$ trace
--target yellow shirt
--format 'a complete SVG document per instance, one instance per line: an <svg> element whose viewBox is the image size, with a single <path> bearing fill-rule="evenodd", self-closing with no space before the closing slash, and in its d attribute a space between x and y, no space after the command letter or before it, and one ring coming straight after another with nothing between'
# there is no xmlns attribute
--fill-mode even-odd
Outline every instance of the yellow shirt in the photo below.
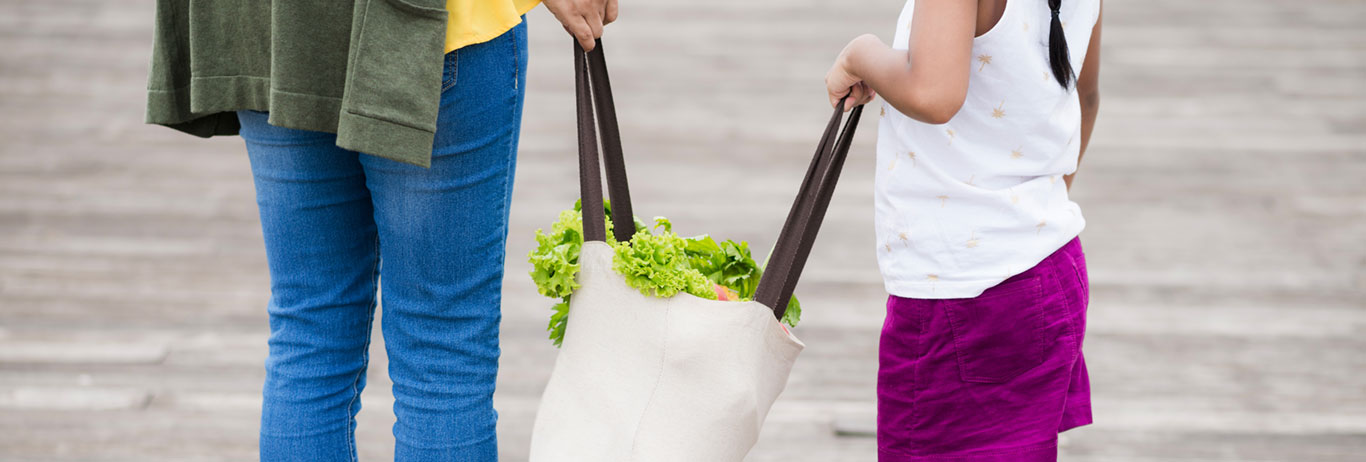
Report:
<svg viewBox="0 0 1366 462"><path fill-rule="evenodd" d="M446 6L449 16L449 20L446 33L446 51L449 52L467 45L480 43L496 38L521 22L521 16L539 4L541 0L446 0Z"/></svg>

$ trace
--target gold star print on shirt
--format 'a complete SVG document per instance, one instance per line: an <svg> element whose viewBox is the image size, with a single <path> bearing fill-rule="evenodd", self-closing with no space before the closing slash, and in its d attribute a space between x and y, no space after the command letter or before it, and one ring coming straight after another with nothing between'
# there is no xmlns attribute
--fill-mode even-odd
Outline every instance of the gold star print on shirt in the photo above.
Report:
<svg viewBox="0 0 1366 462"><path fill-rule="evenodd" d="M1021 146L1011 151L1010 156L1011 159L1019 159L1023 157L1022 146Z"/></svg>

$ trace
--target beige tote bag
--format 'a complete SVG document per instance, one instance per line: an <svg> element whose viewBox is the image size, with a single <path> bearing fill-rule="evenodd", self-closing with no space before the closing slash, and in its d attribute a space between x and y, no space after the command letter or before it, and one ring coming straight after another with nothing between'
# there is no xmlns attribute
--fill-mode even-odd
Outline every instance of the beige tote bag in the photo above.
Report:
<svg viewBox="0 0 1366 462"><path fill-rule="evenodd" d="M756 301L736 302L711 301L683 293L667 298L648 297L625 283L623 277L612 270L613 249L606 243L594 111L602 118L601 137L614 223L632 223L632 213L601 41L590 54L575 45L576 85L579 126L580 173L585 242L580 257L579 287L571 297L567 330L535 421L530 452L531 462L712 462L741 461L757 441L767 413L783 389L803 344L779 323L825 211L861 110L856 107L836 144L840 110L833 116L757 289ZM617 240L629 240L634 228L619 225L615 231Z"/></svg>

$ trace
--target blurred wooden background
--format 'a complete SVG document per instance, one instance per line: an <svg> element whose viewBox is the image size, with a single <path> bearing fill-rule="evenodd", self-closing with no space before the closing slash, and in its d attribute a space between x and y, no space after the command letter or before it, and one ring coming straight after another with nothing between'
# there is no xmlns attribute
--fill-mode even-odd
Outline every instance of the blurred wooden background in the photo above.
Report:
<svg viewBox="0 0 1366 462"><path fill-rule="evenodd" d="M1093 381L1097 425L1067 433L1062 460L1082 462L1229 461L1361 461L1366 450L1366 2L1351 0L1111 0L1106 3L1102 114L1074 192L1090 223L1083 235L1094 283L1087 351ZM0 461L233 461L254 459L265 346L268 281L246 156L239 138L202 140L141 123L153 4L150 0L0 0ZM826 119L823 72L848 39L867 31L889 38L901 1L734 0L622 0L622 21L608 28L607 48L639 215L671 217L678 230L748 240L761 253L771 245ZM867 118L799 291L807 316L798 332L808 346L749 461L874 461L875 441L856 433L872 429L877 339L885 302L874 260L871 214L873 118ZM510 240L498 406L503 460L524 460L532 419L556 350L543 337L550 301L537 295L525 274L533 229L545 226L576 197L569 41L547 12L532 12L531 70ZM363 461L392 457L389 383L378 331L358 435Z"/></svg>

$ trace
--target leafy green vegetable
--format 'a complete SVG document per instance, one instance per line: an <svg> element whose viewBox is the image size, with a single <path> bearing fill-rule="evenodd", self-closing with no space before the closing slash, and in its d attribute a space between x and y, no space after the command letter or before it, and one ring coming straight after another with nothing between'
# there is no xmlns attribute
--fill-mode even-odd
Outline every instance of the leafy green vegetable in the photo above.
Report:
<svg viewBox="0 0 1366 462"><path fill-rule="evenodd" d="M781 322L795 328L800 321L801 315L801 307L796 296L792 295L789 300L788 307L783 316Z"/></svg>
<svg viewBox="0 0 1366 462"><path fill-rule="evenodd" d="M577 210L567 210L560 213L558 220L552 225L550 234L538 229L535 234L537 248L529 256L533 268L531 276L541 294L550 297L565 297L579 287L574 277L579 268L578 258L583 241L581 213Z"/></svg>
<svg viewBox="0 0 1366 462"><path fill-rule="evenodd" d="M648 232L639 232L628 242L619 242L614 244L615 253L612 268L624 277L628 285L639 290L644 294L665 298L684 292L707 299L717 299L712 282L692 267L685 249L687 245L686 241L673 232L668 219L656 218L656 229L665 228L661 234L652 234Z"/></svg>
<svg viewBox="0 0 1366 462"><path fill-rule="evenodd" d="M607 240L614 250L613 269L624 277L628 285L650 296L669 297L681 292L712 300L717 299L716 285L730 289L743 300L752 300L763 270L752 256L747 243L727 240L719 243L709 236L681 237L672 231L672 222L662 217L654 218L656 235L639 218L633 217L636 232L630 241L615 242L609 202L603 201L607 220ZM541 295L561 299L552 308L552 313L547 329L550 338L557 347L561 344L567 323L570 296L579 286L575 279L579 269L579 257L583 242L581 204L576 202L574 209L562 211L548 233L538 229L535 235L538 247L528 255L533 268L530 274ZM793 296L781 321L794 328L800 319L801 310L797 299Z"/></svg>
<svg viewBox="0 0 1366 462"><path fill-rule="evenodd" d="M569 296L564 296L560 301L552 307L552 314L547 329L550 332L549 337L557 347L562 344L564 333L567 326L567 321L569 306Z"/></svg>
<svg viewBox="0 0 1366 462"><path fill-rule="evenodd" d="M750 254L747 243L737 243L728 240L718 243L709 236L704 235L686 239L685 251L689 257L690 265L716 284L732 289L743 298L752 298L761 274L761 270Z"/></svg>
<svg viewBox="0 0 1366 462"><path fill-rule="evenodd" d="M562 299L553 308L554 312L547 328L556 346L560 345L566 325L570 294L579 287L574 277L579 270L579 256L583 242L581 213L576 206L575 210L568 210L561 212L557 221L552 224L550 234L538 229L535 234L537 248L530 253L529 260L533 268L530 275L537 286L539 293L548 297Z"/></svg>

